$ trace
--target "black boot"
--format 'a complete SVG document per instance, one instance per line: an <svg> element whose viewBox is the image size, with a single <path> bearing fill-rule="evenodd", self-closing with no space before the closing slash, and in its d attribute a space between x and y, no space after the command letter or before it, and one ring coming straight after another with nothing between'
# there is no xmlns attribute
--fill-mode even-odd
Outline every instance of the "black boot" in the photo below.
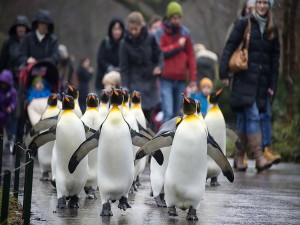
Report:
<svg viewBox="0 0 300 225"><path fill-rule="evenodd" d="M75 209L79 208L79 204L78 203L79 199L77 195L73 195L75 196L71 196L69 201L68 203L68 207L71 209Z"/></svg>
<svg viewBox="0 0 300 225"><path fill-rule="evenodd" d="M119 201L118 208L122 210L127 211L125 210L132 207L128 204L128 201L126 197L122 196L120 200Z"/></svg>
<svg viewBox="0 0 300 225"><path fill-rule="evenodd" d="M102 211L100 215L101 216L113 216L113 214L111 210L111 206L109 202L105 203L102 205Z"/></svg>
<svg viewBox="0 0 300 225"><path fill-rule="evenodd" d="M187 218L187 220L198 221L198 218L196 213L196 209L195 209L191 206L189 209L188 213L187 214L186 220Z"/></svg>

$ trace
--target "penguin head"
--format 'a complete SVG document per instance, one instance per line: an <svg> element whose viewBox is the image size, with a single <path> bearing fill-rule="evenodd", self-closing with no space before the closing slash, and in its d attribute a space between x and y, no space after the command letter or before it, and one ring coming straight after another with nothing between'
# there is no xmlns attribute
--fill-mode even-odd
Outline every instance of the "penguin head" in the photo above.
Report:
<svg viewBox="0 0 300 225"><path fill-rule="evenodd" d="M218 102L219 97L223 90L223 88L221 88L221 89L217 91L212 93L213 94L210 94L208 98L208 102L212 104L217 104Z"/></svg>
<svg viewBox="0 0 300 225"><path fill-rule="evenodd" d="M73 110L75 107L74 98L72 96L68 95L63 95L62 104L62 109L65 110Z"/></svg>
<svg viewBox="0 0 300 225"><path fill-rule="evenodd" d="M124 89L122 89L122 94L123 92L124 99L123 103L125 104L128 103L130 96L128 91Z"/></svg>
<svg viewBox="0 0 300 225"><path fill-rule="evenodd" d="M105 89L104 88L101 92L100 97L101 98L99 98L101 103L106 104L109 102L109 91Z"/></svg>
<svg viewBox="0 0 300 225"><path fill-rule="evenodd" d="M58 95L58 94L53 93L49 95L47 103L49 106L56 106L57 105Z"/></svg>
<svg viewBox="0 0 300 225"><path fill-rule="evenodd" d="M72 96L75 100L78 99L79 95L79 91L78 90L75 86L67 85L67 95L68 95Z"/></svg>
<svg viewBox="0 0 300 225"><path fill-rule="evenodd" d="M196 105L196 109L198 115L201 111L201 106L200 101L195 99Z"/></svg>
<svg viewBox="0 0 300 225"><path fill-rule="evenodd" d="M183 100L183 112L184 114L189 115L194 114L196 111L196 107L197 109L196 103L194 99L190 97L186 97L182 92Z"/></svg>
<svg viewBox="0 0 300 225"><path fill-rule="evenodd" d="M142 100L141 97L141 93L137 91L133 91L131 98L131 102L134 104L140 104Z"/></svg>
<svg viewBox="0 0 300 225"><path fill-rule="evenodd" d="M124 97L121 89L115 89L113 87L110 95L110 104L114 106L118 106L122 104L123 102Z"/></svg>
<svg viewBox="0 0 300 225"><path fill-rule="evenodd" d="M99 100L97 96L97 94L93 93L89 93L86 100L86 106L89 107L98 107L99 105Z"/></svg>

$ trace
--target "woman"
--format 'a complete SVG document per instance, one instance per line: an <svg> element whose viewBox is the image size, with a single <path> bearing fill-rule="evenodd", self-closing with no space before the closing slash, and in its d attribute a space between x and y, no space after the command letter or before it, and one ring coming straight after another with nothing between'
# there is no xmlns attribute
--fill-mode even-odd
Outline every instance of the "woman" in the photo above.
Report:
<svg viewBox="0 0 300 225"><path fill-rule="evenodd" d="M103 90L102 80L105 74L113 70L119 70L119 58L118 53L120 40L122 39L124 31L124 24L122 20L118 18L113 18L110 23L108 29L108 36L105 37L102 41L99 48L97 58L97 62L98 68L96 82L96 88L99 92L102 88Z"/></svg>
<svg viewBox="0 0 300 225"><path fill-rule="evenodd" d="M128 16L127 23L127 28L125 32L123 40L121 41L119 54L121 74L121 86L126 88L131 92L135 90L140 92L142 97L142 106L146 119L150 122L153 115L154 111L159 103L157 84L157 76L161 74L162 64L162 54L158 45L157 44L153 35L149 33L145 24L143 16L138 12L133 12Z"/></svg>
<svg viewBox="0 0 300 225"><path fill-rule="evenodd" d="M230 99L230 104L233 110L238 111L237 122L237 128L240 139L242 143L242 147L236 152L236 165L238 170L246 171L246 167L243 163L243 158L246 147L247 141L256 161L256 170L260 172L270 167L272 163L268 162L264 156L262 150L262 143L260 135L260 121L259 112L266 111L269 102L269 98L273 96L277 86L279 65L279 56L280 52L278 28L274 24L271 9L275 1L271 0L256 0L254 13L249 17L251 24L251 30L249 48L249 52L248 69L234 74L231 94ZM220 76L223 84L229 85L229 61L231 56L243 39L244 32L248 23L248 18L242 18L236 23L224 49L220 65Z"/></svg>

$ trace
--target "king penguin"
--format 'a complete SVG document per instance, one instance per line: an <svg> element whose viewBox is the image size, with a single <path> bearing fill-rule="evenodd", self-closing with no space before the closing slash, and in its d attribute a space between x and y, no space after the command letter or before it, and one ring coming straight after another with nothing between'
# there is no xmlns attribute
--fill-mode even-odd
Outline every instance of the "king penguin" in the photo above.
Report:
<svg viewBox="0 0 300 225"><path fill-rule="evenodd" d="M72 96L67 95L63 97L62 112L61 117L57 124L56 129L56 156L57 154L56 163L56 186L58 202L57 208L66 208L66 199L70 199L68 203L68 208L78 208L78 196L81 191L84 187L86 183L88 174L88 158L86 157L82 160L75 171L71 174L68 169L68 161L75 151L86 139L84 126L82 122L74 112L75 105L74 100Z"/></svg>
<svg viewBox="0 0 300 225"><path fill-rule="evenodd" d="M223 151L224 155L226 155L226 126L224 117L220 109L217 104L218 103L218 99L223 89L221 89L216 92L212 93L208 98L209 103L213 105L208 112L205 117L204 120L210 133ZM207 178L211 178L211 182L210 185L213 186L218 186L219 184L217 180L217 178L221 172L221 170L219 166L212 160L210 156L207 156L208 163ZM212 146L208 146L209 149Z"/></svg>
<svg viewBox="0 0 300 225"><path fill-rule="evenodd" d="M80 118L82 117L82 112L79 105L78 101L79 95L80 94L78 90L75 86L67 85L67 92L66 90L67 95L69 95L73 97L75 105L75 107L74 111L76 115L77 115L79 119Z"/></svg>
<svg viewBox="0 0 300 225"><path fill-rule="evenodd" d="M109 105L109 91L104 89L103 89L100 94L99 98L100 104L99 109L99 113L102 123L105 120L108 114L109 110L108 103Z"/></svg>
<svg viewBox="0 0 300 225"><path fill-rule="evenodd" d="M101 127L100 126L104 120L100 116L98 108L99 104L99 100L96 94L94 93L90 93L87 97L86 102L86 106L87 106L86 110L84 114L81 118L85 125L92 129L97 130ZM93 199L96 198L95 191L97 187L97 166L98 168L97 161L98 161L97 156L97 150L95 147L95 149L91 151L88 155L88 168L89 166L88 178L86 184L84 188L87 198Z"/></svg>
<svg viewBox="0 0 300 225"><path fill-rule="evenodd" d="M54 141L50 142L49 142L42 146L38 149L38 159L40 166L40 167L42 174L42 178L39 180L45 181L49 179L49 172L51 172L51 168L52 152L54 144ZM58 115L60 111L59 107L57 105L58 95L56 94L52 94L48 97L47 106L47 107L41 118L41 120L54 117Z"/></svg>
<svg viewBox="0 0 300 225"><path fill-rule="evenodd" d="M69 162L69 171L72 173L76 168L82 159L93 149L98 145L98 185L102 203L102 209L101 216L112 216L111 206L110 201L114 202L119 199L118 208L125 210L132 207L128 203L128 194L134 178L134 168L132 144L139 146L143 145L150 139L145 139L130 127L128 123L124 119L121 109L118 107L122 105L123 99L123 95L121 89L112 89L110 97L110 102L111 108L108 115L98 131L84 142L76 151L71 158Z"/></svg>

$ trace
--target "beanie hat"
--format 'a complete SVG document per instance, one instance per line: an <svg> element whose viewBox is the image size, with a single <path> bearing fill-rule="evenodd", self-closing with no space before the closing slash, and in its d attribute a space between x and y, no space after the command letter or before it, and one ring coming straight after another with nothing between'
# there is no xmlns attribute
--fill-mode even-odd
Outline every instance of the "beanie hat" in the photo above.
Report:
<svg viewBox="0 0 300 225"><path fill-rule="evenodd" d="M179 3L172 1L174 2L170 2L167 7L166 14L167 19L170 19L173 15L177 14L181 16L183 15L183 13L181 5Z"/></svg>
<svg viewBox="0 0 300 225"><path fill-rule="evenodd" d="M204 77L206 78L201 79L200 82L200 89L201 89L205 86L207 86L211 88L212 89L213 88L213 84L211 79Z"/></svg>

